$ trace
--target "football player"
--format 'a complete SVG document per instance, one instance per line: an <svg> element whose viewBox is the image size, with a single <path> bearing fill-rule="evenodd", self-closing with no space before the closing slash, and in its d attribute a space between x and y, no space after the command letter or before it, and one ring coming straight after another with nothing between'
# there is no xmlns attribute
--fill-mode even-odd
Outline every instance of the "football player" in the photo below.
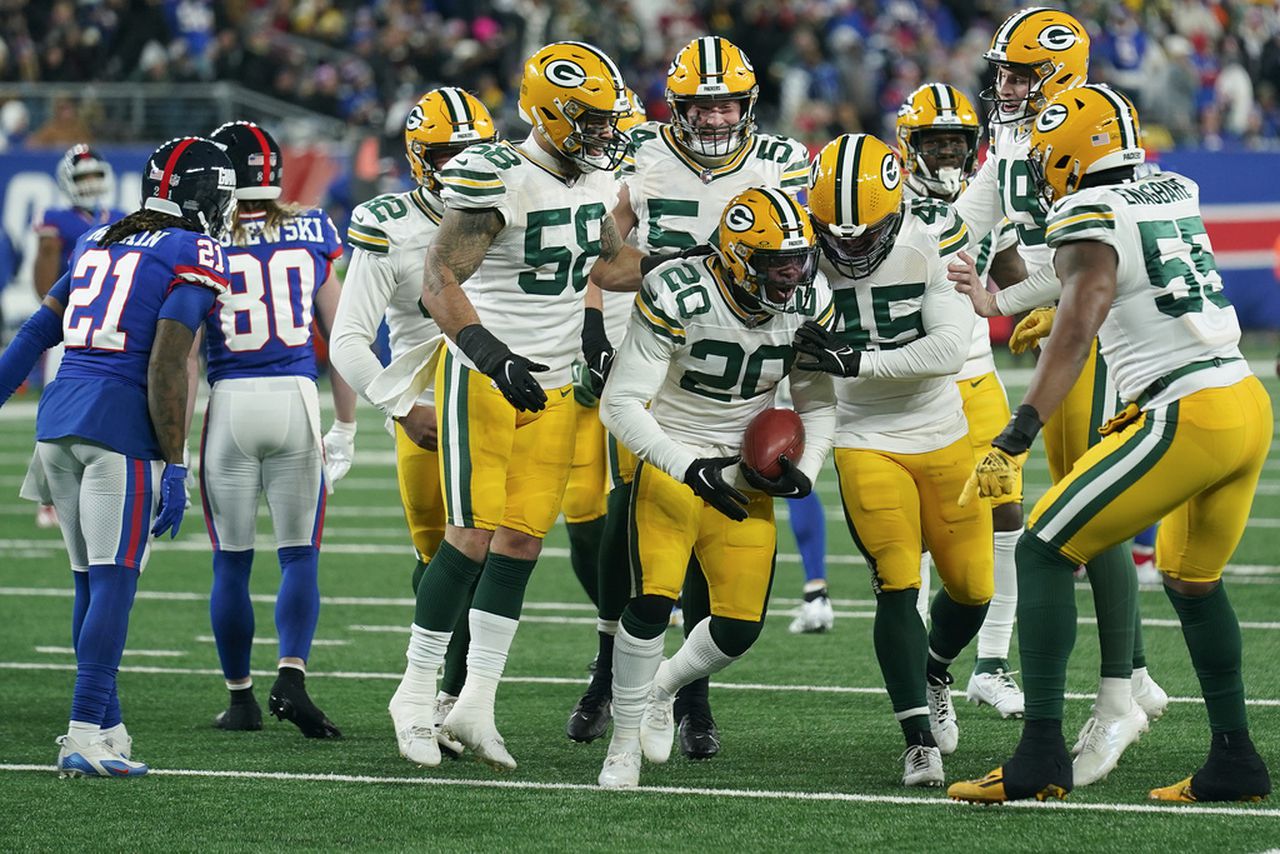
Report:
<svg viewBox="0 0 1280 854"><path fill-rule="evenodd" d="M956 506L974 458L963 402L953 379L972 347L974 315L947 280L946 259L967 242L967 227L946 204L930 199L903 200L901 167L895 154L884 142L867 135L842 135L825 146L815 159L808 199L826 273L835 294L836 321L832 331L807 323L796 338L797 366L836 374L837 424L834 456L850 535L870 566L876 602L874 645L893 708L906 740L903 785L934 786L943 784L942 756L957 749L958 729L951 701L949 666L980 630L993 590L992 520L989 503ZM931 629L927 632L917 613L922 541L929 547L943 583L931 606Z"/></svg>
<svg viewBox="0 0 1280 854"><path fill-rule="evenodd" d="M1086 82L1090 39L1080 22L1066 12L1034 7L1013 13L997 30L984 59L995 68L995 83L982 96L992 104L991 147L986 160L954 207L975 235L989 232L1003 216L1016 225L1020 252L1031 274L1019 283L997 282L1005 288L992 296L965 263L956 264L951 276L982 316L1031 310L1052 303L1060 289L1044 234L1046 212L1031 183L1027 158L1032 121L1053 95ZM1147 672L1137 601L1137 578L1128 547L1118 546L1095 555L1087 569L1095 600L1101 660L1098 699L1076 742L1076 785L1084 785L1102 778L1114 767L1125 747L1135 741L1166 708L1169 698ZM1045 443L1051 478L1058 483L1087 449L1099 440L1098 426L1114 413L1119 399L1097 348L1064 405L1052 412ZM1015 349L1048 329L1052 311L1032 311L1010 339Z"/></svg>
<svg viewBox="0 0 1280 854"><path fill-rule="evenodd" d="M911 94L899 110L896 125L907 198L934 198L949 203L954 202L974 172L980 127L976 111L962 91L944 83L926 83ZM995 591L977 641L977 659L965 693L971 703L991 705L1005 718L1022 716L1023 697L1008 660L1017 600L1014 550L1022 529L1021 490L993 502ZM970 440L976 452L983 453L1011 416L1006 393L995 367L987 321L974 323L974 333L964 365L954 378L963 400ZM974 253L978 276L984 280L991 270L999 281L1016 281L1025 277L1014 226L1005 220L982 239ZM927 551L921 565L921 608L926 607L930 570Z"/></svg>
<svg viewBox="0 0 1280 854"><path fill-rule="evenodd" d="M1144 157L1136 112L1126 98L1105 86L1089 85L1052 97L1033 123L1029 161L1034 187L1050 208L1045 232L1063 287L1057 318L1025 398L972 476L974 492L994 496L1006 492L1049 414L1061 407L1097 339L1127 406L1101 429L1104 435L1036 505L1018 547L1020 644L1026 692L1026 718L1021 740L1011 759L981 780L952 785L951 797L982 802L1063 796L1072 789L1073 771L1061 730L1066 666L1076 633L1073 568L1163 519L1157 536L1166 593L1176 611L1205 699L1212 735L1207 760L1192 777L1151 792L1152 799L1183 802L1258 800L1270 792L1269 773L1249 738L1241 665L1241 633L1220 576L1246 527L1254 492L1272 439L1272 403L1238 348L1240 333L1235 311L1225 296L1200 211L1198 185L1175 172L1136 176Z"/></svg>
<svg viewBox="0 0 1280 854"><path fill-rule="evenodd" d="M752 188L732 198L722 214L714 254L666 263L646 276L617 363L601 400L601 417L609 432L638 456L627 520L633 594L618 623L612 671L614 732L598 782L605 789L638 786L642 755L657 764L668 760L674 736L672 705L678 687L717 672L745 653L759 635L772 578L776 545L773 496L799 497L809 493L830 449L836 414L831 379L824 374L792 373L791 339L803 321L829 325L833 312L830 291L818 273L813 228L800 204L778 189ZM806 444L800 459L779 458L781 473L773 480L738 463L743 432L754 417L772 404L777 383L790 373L795 407L805 427ZM711 614L692 627L678 653L662 661L664 634L691 557L695 552L707 580Z"/></svg>
<svg viewBox="0 0 1280 854"><path fill-rule="evenodd" d="M214 719L214 726L226 730L261 730L261 711L253 694L250 662L254 633L253 608L249 592L260 496L265 495L272 522L282 577L274 609L279 651L278 674L268 697L269 710L279 719L291 721L309 738L341 737L341 733L311 701L305 688L305 670L319 613L318 563L328 482L323 470L328 456L333 480L348 469L355 429L354 392L334 374L335 421L329 435L321 438L312 329L313 315L324 332L331 327L340 287L331 265L343 253L337 230L324 211L279 203L283 165L280 146L264 128L240 120L220 126L210 137L226 149L235 169L238 205L227 250L230 284L207 321L205 331L210 392L201 441L200 485L206 524L213 547L213 577L209 614L231 705Z"/></svg>
<svg viewBox="0 0 1280 854"><path fill-rule="evenodd" d="M695 39L678 52L667 73L666 99L671 112L670 123L650 122L631 130L632 149L623 162L623 182L613 216L623 237L634 234L639 249L649 253L690 252L711 241L728 200L752 186L771 186L793 195L804 189L808 167L808 151L797 140L756 132L755 114L758 86L755 72L744 52L724 38L709 36ZM626 513L610 513L600 550L597 670L588 688L571 713L567 727L570 739L587 742L604 734L608 724L613 638L629 594L625 569ZM684 687L675 706L682 752L692 758L710 758L720 749L719 737L707 698L708 680L698 680ZM607 337L589 319L583 347L588 366L602 379L620 338ZM626 449L610 443L611 471L616 472L609 507L627 508L634 459ZM696 567L689 575L682 601L687 632L707 616L707 584Z"/></svg>
<svg viewBox="0 0 1280 854"><path fill-rule="evenodd" d="M466 682L442 727L483 761L502 770L516 767L493 720L496 690L519 619L525 589L547 532L558 516L573 456L576 427L570 367L582 346L583 291L590 273L605 289L637 288L642 254L624 244L610 213L617 193L614 173L625 152L628 139L615 128L631 110L619 70L603 52L585 43L557 41L527 59L521 86L520 112L534 128L523 142L475 145L440 169L446 211L425 262L423 304L448 339L435 360L438 438L447 518L445 536L419 582L405 677L392 700L425 736L410 752L423 766L439 763L432 737L437 672L473 581L479 576L468 618L471 632Z"/></svg>
<svg viewBox="0 0 1280 854"><path fill-rule="evenodd" d="M488 109L474 95L455 87L440 87L423 95L407 116L404 135L407 156L416 187L406 193L382 195L355 208L348 234L352 249L333 330L330 353L334 364L361 394L369 399L384 368L371 350L384 316L389 328L392 359L412 358L415 348L436 348L442 339L438 325L419 308L426 251L441 222L444 209L440 171L449 160L472 144L496 141L498 136ZM417 559L412 578L413 591L445 534L445 511L440 479L434 391L429 386L415 399L408 411L394 419L397 479L405 516ZM465 681L465 659L469 632L466 614L469 598L449 645L435 711L436 740L445 738L439 727ZM402 754L415 761L411 751L430 740L430 732L414 732L413 718L395 704L390 708ZM456 753L461 745L451 740L441 746Z"/></svg>
<svg viewBox="0 0 1280 854"><path fill-rule="evenodd" d="M56 379L40 398L36 420L37 464L22 494L57 507L75 583L72 630L77 669L68 733L58 739L57 771L64 776L132 777L147 774L148 766L132 758L132 740L122 720L116 680L138 581L149 557L149 536L177 535L186 506L184 464L188 359L196 331L227 284L227 263L221 246L234 204L235 173L221 148L204 138L183 138L165 143L148 158L142 177L142 208L109 226L100 226L78 239L69 267L0 358L0 403L9 398L44 350L61 340L67 349Z"/></svg>

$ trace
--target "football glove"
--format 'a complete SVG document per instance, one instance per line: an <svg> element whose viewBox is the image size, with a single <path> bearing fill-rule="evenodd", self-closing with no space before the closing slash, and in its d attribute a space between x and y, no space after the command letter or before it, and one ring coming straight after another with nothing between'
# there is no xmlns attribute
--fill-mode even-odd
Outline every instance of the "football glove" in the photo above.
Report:
<svg viewBox="0 0 1280 854"><path fill-rule="evenodd" d="M1033 347L1038 346L1041 339L1048 336L1052 329L1056 315L1056 308L1052 307L1036 308L1028 313L1015 327L1009 339L1009 349L1015 355L1024 353Z"/></svg>
<svg viewBox="0 0 1280 854"><path fill-rule="evenodd" d="M739 463L740 455L722 457L700 458L694 460L686 470L683 480L700 498L719 512L735 521L744 521L748 515L747 510L748 498L740 491L726 483L723 477L723 469Z"/></svg>
<svg viewBox="0 0 1280 854"><path fill-rule="evenodd" d="M983 459L978 462L965 484L958 502L961 507L966 506L977 497L996 498L1014 494L1017 489L1021 470L1024 463L1028 456L1028 452L1012 455L997 447L993 446Z"/></svg>
<svg viewBox="0 0 1280 854"><path fill-rule="evenodd" d="M803 370L818 371L845 377L857 377L859 370L861 352L838 340L833 333L814 321L808 320L797 330L792 346L797 352L795 367Z"/></svg>
<svg viewBox="0 0 1280 854"><path fill-rule="evenodd" d="M582 350L585 363L588 370L592 393L597 399L601 393L616 354L616 350L609 341L604 323L603 313L600 309L590 308L585 310L582 337Z"/></svg>
<svg viewBox="0 0 1280 854"><path fill-rule="evenodd" d="M481 325L477 323L465 327L457 334L456 343L482 373L488 375L507 401L519 411L537 412L545 408L547 398L545 392L533 377L532 373L549 371L548 367L513 353L507 346Z"/></svg>
<svg viewBox="0 0 1280 854"><path fill-rule="evenodd" d="M354 453L354 440L357 428L356 422L344 422L335 420L330 429L323 437L323 445L328 473L332 482L336 483L348 473L353 463Z"/></svg>
<svg viewBox="0 0 1280 854"><path fill-rule="evenodd" d="M576 360L572 363L571 370L573 391L575 402L582 406L590 408L598 405L598 396L594 389L590 370L586 364L580 360Z"/></svg>
<svg viewBox="0 0 1280 854"><path fill-rule="evenodd" d="M165 466L161 479L159 508L151 532L153 536L160 537L168 531L171 540L178 534L186 508L186 484L187 468L181 464L169 463Z"/></svg>
<svg viewBox="0 0 1280 854"><path fill-rule="evenodd" d="M754 488L771 496L795 499L806 497L812 491L812 484L808 477L784 455L780 455L778 461L782 471L778 478L774 479L768 477L744 463L739 465L745 480Z"/></svg>

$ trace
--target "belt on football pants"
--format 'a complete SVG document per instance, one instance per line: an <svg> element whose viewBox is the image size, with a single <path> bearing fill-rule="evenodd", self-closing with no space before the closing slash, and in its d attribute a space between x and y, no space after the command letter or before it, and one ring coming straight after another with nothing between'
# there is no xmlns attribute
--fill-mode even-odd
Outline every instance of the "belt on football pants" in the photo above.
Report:
<svg viewBox="0 0 1280 854"><path fill-rule="evenodd" d="M1133 401L1129 403L1118 413L1099 428L1099 433L1105 436L1117 431L1136 419L1147 404L1179 379L1203 370L1219 367L1225 364L1241 360L1241 357L1215 357L1186 364L1156 379Z"/></svg>

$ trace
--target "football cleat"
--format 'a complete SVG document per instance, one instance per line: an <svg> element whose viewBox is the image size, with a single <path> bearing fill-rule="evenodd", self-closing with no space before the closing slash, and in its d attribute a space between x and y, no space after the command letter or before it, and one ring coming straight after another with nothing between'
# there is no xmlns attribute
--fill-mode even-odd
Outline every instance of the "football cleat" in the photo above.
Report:
<svg viewBox="0 0 1280 854"><path fill-rule="evenodd" d="M674 698L668 695L664 696L655 688L642 715L640 726L640 742L645 758L652 762L659 764L667 762L670 756L675 735L674 714L673 710Z"/></svg>
<svg viewBox="0 0 1280 854"><path fill-rule="evenodd" d="M632 789L638 787L642 761L641 750L633 745L630 749L616 749L611 745L598 778L598 784L604 789Z"/></svg>
<svg viewBox="0 0 1280 854"><path fill-rule="evenodd" d="M1011 795L1006 789L1003 766L993 770L982 778L954 783L948 789L947 794L950 799L978 803L1003 803L1008 801L1033 797L1040 801L1046 801L1051 798L1064 799L1071 789L1055 783L1050 783L1030 794Z"/></svg>
<svg viewBox="0 0 1280 854"><path fill-rule="evenodd" d="M512 770L517 767L517 763L507 749L503 739L497 730L492 708L482 708L477 704L457 701L441 726L443 732L471 750L477 759L497 770Z"/></svg>
<svg viewBox="0 0 1280 854"><path fill-rule="evenodd" d="M903 786L922 786L927 787L942 786L944 782L944 774L941 753L938 748L916 744L908 747L902 756L904 763Z"/></svg>
<svg viewBox="0 0 1280 854"><path fill-rule="evenodd" d="M400 756L422 767L435 767L440 764L441 756L434 719L436 703L425 704L415 703L408 699L402 682L388 704L388 711L392 719Z"/></svg>
<svg viewBox="0 0 1280 854"><path fill-rule="evenodd" d="M70 734L58 737L56 741L60 748L56 762L56 768L61 778L76 777L138 777L146 775L149 769L146 764L129 760L108 747L100 731L87 737Z"/></svg>
<svg viewBox="0 0 1280 854"><path fill-rule="evenodd" d="M1230 801L1250 803L1258 803L1265 799L1269 793L1269 784L1266 792L1251 794L1243 791L1234 797L1198 798L1193 790L1194 777L1188 777L1172 785L1153 789L1149 792L1149 799L1158 801L1182 803L1197 803L1210 800L1219 801Z"/></svg>
<svg viewBox="0 0 1280 854"><path fill-rule="evenodd" d="M998 669L993 673L975 673L971 675L966 691L967 700L979 706L986 705L992 706L1004 719L1022 719L1025 709L1025 699L1022 691L1013 677L1016 672Z"/></svg>
<svg viewBox="0 0 1280 854"><path fill-rule="evenodd" d="M593 678L586 691L576 703L566 724L566 733L569 739L581 743L589 743L603 736L607 730L612 719L611 692L611 685L605 678Z"/></svg>
<svg viewBox="0 0 1280 854"><path fill-rule="evenodd" d="M708 707L699 705L679 719L678 734L681 752L688 758L694 760L705 760L714 757L720 750L721 746L717 727Z"/></svg>
<svg viewBox="0 0 1280 854"><path fill-rule="evenodd" d="M1137 741L1149 729L1146 715L1136 703L1131 703L1129 711L1120 717L1103 716L1098 713L1096 706L1081 730L1072 752L1076 757L1073 764L1073 780L1075 786L1086 786L1104 779L1116 766L1126 748Z"/></svg>
<svg viewBox="0 0 1280 854"><path fill-rule="evenodd" d="M825 588L813 599L802 602L789 626L789 632L793 634L824 633L831 630L834 626L834 613L831 601Z"/></svg>
<svg viewBox="0 0 1280 854"><path fill-rule="evenodd" d="M1270 776L1265 763L1257 752L1247 733L1215 733L1212 738L1209 754L1204 764L1193 776L1170 786L1153 789L1148 796L1154 800L1188 803L1193 802L1259 802L1271 793Z"/></svg>
<svg viewBox="0 0 1280 854"><path fill-rule="evenodd" d="M262 711L256 700L250 703L234 703L213 718L213 727L229 731L255 731L263 729Z"/></svg>
<svg viewBox="0 0 1280 854"><path fill-rule="evenodd" d="M268 698L269 712L279 720L294 723L306 738L342 738L341 732L310 699L300 672L291 668L281 668L282 672L273 685Z"/></svg>
<svg viewBox="0 0 1280 854"><path fill-rule="evenodd" d="M455 759L461 756L465 749L463 745L449 736L442 729L444 720L452 709L457 700L456 696L440 691L437 695L433 719L437 741L443 753Z"/></svg>
<svg viewBox="0 0 1280 854"><path fill-rule="evenodd" d="M1158 719L1165 713L1169 702L1169 697L1162 687L1150 676L1146 667L1135 669L1132 674L1131 685L1131 694L1134 701L1145 713L1150 723Z"/></svg>
<svg viewBox="0 0 1280 854"><path fill-rule="evenodd" d="M103 739L108 749L119 754L125 759L130 759L133 741L123 722L101 731Z"/></svg>
<svg viewBox="0 0 1280 854"><path fill-rule="evenodd" d="M926 694L929 709L930 727L935 741L942 755L948 755L954 752L958 745L959 729L950 692L951 677L948 673L945 681L940 681L931 676L927 677Z"/></svg>

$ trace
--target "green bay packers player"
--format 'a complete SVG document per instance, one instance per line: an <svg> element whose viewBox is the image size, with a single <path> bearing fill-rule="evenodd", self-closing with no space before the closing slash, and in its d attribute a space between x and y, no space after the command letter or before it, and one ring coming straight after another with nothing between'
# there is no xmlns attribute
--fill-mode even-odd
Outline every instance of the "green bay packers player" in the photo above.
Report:
<svg viewBox="0 0 1280 854"><path fill-rule="evenodd" d="M835 298L836 321L832 332L807 323L796 338L797 367L836 374L837 422L834 455L849 532L870 567L876 602L874 645L893 708L906 740L903 781L906 786L935 786L943 783L942 755L957 749L958 729L950 697L948 668L980 629L993 589L991 505L956 505L974 458L963 402L953 378L970 350L974 317L965 300L948 282L946 261L967 239L967 228L947 205L930 199L903 200L901 165L888 145L869 135L842 135L825 146L815 159L809 191L809 208ZM917 613L922 541L931 552L943 584L931 606L931 628L927 633Z"/></svg>
<svg viewBox="0 0 1280 854"><path fill-rule="evenodd" d="M913 92L902 105L895 123L905 179L904 193L909 197L954 202L974 172L980 129L977 113L963 91L944 83L926 83ZM1014 550L1022 528L1021 488L993 503L995 589L977 643L977 659L965 693L970 702L991 705L1005 718L1022 716L1023 695L1012 674L1009 651L1015 617L1017 594ZM961 395L974 451L983 453L1011 416L1006 393L995 367L987 321L976 322L964 365L954 378ZM980 241L974 252L977 277L985 281L989 271L1000 281L1011 282L1025 277L1015 227L1005 219ZM921 597L918 603L925 617L930 570L927 552L921 567Z"/></svg>
<svg viewBox="0 0 1280 854"><path fill-rule="evenodd" d="M406 193L382 195L355 208L348 234L353 250L331 338L331 358L358 391L368 399L383 368L370 349L384 317L389 327L392 359L398 359L418 347L442 340L438 325L418 308L426 253L444 214L439 172L446 162L472 144L496 141L496 129L487 108L476 97L456 87L442 87L426 93L410 111L405 128L406 153L417 187ZM411 582L414 590L445 533L445 508L440 482L434 394L428 387L404 414L394 419L397 478L406 520L417 557ZM465 658L469 631L465 615L455 625L435 713L436 727L450 710L465 678ZM415 718L396 705L390 707L402 754L415 761L415 751L431 738L428 732L415 732ZM459 750L457 742L441 742L448 750ZM436 740L445 738L437 729Z"/></svg>
<svg viewBox="0 0 1280 854"><path fill-rule="evenodd" d="M719 671L746 652L761 630L777 549L773 496L798 497L809 493L830 449L835 416L831 377L821 373L792 372L792 338L803 321L828 326L834 314L829 290L819 274L813 228L800 204L779 189L752 188L732 198L722 214L714 254L662 264L645 277L626 337L601 401L601 419L612 434L639 457L628 510L629 564L634 590L618 626L612 671L614 732L598 782L604 788L630 788L638 785L642 756L660 764L668 759L674 736L672 702L679 686ZM805 427L806 446L799 460L778 459L782 471L775 480L737 464L743 434L751 419L772 404L777 383L789 373L795 407ZM691 554L696 554L707 581L711 614L692 627L679 652L662 662L663 638L671 609L682 586Z"/></svg>
<svg viewBox="0 0 1280 854"><path fill-rule="evenodd" d="M1046 211L1034 190L1027 161L1031 123L1050 97L1086 82L1090 39L1079 21L1065 12L1040 7L1014 12L997 30L984 59L995 68L995 84L982 96L992 102L991 145L986 161L957 201L955 209L976 234L992 228L1002 215L1015 224L1020 250L1031 276L1006 287L993 297L969 270L958 264L952 275L983 315L1027 311L1053 303L1060 288L1044 233ZM1122 544L1096 555L1087 569L1094 593L1101 659L1098 699L1076 742L1076 785L1086 785L1105 776L1123 753L1167 707L1168 697L1148 674L1138 610L1137 578L1130 550ZM1053 413L1046 427L1045 450L1052 480L1060 481L1088 448L1099 440L1097 429L1117 408L1117 394L1097 347L1063 406ZM1026 323L1039 323L1044 314L1036 311Z"/></svg>
<svg viewBox="0 0 1280 854"><path fill-rule="evenodd" d="M426 258L422 302L448 340L434 360L438 443L447 522L444 537L419 582L405 677L392 701L420 733L433 731L436 676L474 580L466 683L441 727L486 763L503 770L516 767L495 725L495 693L517 627L525 589L547 531L558 517L573 455L575 424L570 367L580 348L584 288L592 271L605 287L639 287L639 252L623 244L610 213L617 192L613 174L625 152L626 138L615 127L630 111L618 67L596 47L578 42L556 42L541 49L526 61L520 92L520 115L534 127L525 141L474 145L439 170L446 210ZM433 739L425 738L418 764L431 765Z"/></svg>
<svg viewBox="0 0 1280 854"><path fill-rule="evenodd" d="M1199 208L1197 184L1175 172L1134 177L1144 158L1136 113L1127 99L1104 86L1091 85L1058 94L1038 114L1030 140L1032 178L1050 208L1046 234L1063 287L1055 324L1023 403L973 473L978 494L999 495L1008 487L1048 415L1062 405L1097 339L1127 405L1068 474L1037 502L1018 547L1020 640L1026 697L1023 737L1011 759L983 779L952 785L951 797L982 802L1066 796L1074 780L1061 729L1066 666L1076 633L1073 568L1163 518L1158 543L1166 593L1177 613L1205 700L1212 734L1207 761L1192 777L1150 793L1153 799L1175 801L1258 800L1271 791L1267 770L1250 741L1241 673L1241 633L1220 576L1243 533L1272 434L1271 400L1240 354L1238 318L1224 293Z"/></svg>
<svg viewBox="0 0 1280 854"><path fill-rule="evenodd" d="M756 132L755 114L758 86L755 72L747 56L730 41L713 35L692 40L677 53L668 71L666 93L672 120L642 124L631 132L633 148L624 161L622 186L614 216L622 236L634 235L638 248L647 253L688 252L711 240L728 201L751 186L774 187L795 196L804 188L808 172L808 152L802 144L790 138ZM568 724L569 737L585 742L599 736L606 730L613 637L628 594L623 558L626 553L625 515L616 513L607 525L600 561L599 646L597 675L572 712ZM682 752L691 758L706 759L718 753L720 740L707 696L708 680L697 680L683 688L675 706ZM693 568L682 599L687 633L707 615L707 588L701 573ZM623 447L613 457L615 504L625 507L634 463ZM608 322L612 306L606 305L605 318ZM611 338L613 348L621 342Z"/></svg>

